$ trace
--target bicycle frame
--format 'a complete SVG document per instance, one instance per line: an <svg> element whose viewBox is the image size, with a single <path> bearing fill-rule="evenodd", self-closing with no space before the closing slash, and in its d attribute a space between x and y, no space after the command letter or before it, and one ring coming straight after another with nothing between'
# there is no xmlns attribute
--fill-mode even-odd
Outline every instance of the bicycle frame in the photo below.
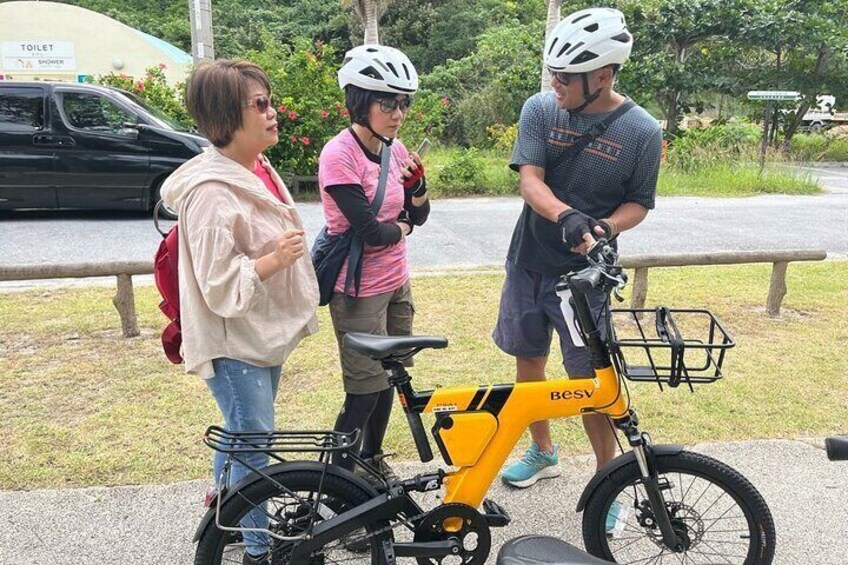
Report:
<svg viewBox="0 0 848 565"><path fill-rule="evenodd" d="M402 364L396 360L383 364L392 372L388 382L395 387L413 433L422 461L428 461L432 456L424 439L420 413L434 413L437 420L432 432L446 462L458 467L457 471L447 474L444 480L446 491L444 503L462 503L477 509L505 461L528 426L536 421L571 417L591 412L607 414L626 436L635 453L652 508L664 509L665 505L654 467L650 440L639 431L635 415L629 410L629 400L622 395L621 380L612 362L607 337L602 336L593 316L586 295L592 289L601 288L609 293L626 279L615 261L617 257L603 239L589 251L590 267L563 278L572 293L572 304L594 368L594 378L453 388L416 392L411 385L411 379ZM670 548L680 547L680 542L672 527L667 512L654 510L664 543Z"/></svg>
<svg viewBox="0 0 848 565"><path fill-rule="evenodd" d="M597 369L595 378L550 381L474 387L461 387L419 392L403 386L398 390L404 410L421 413L435 413L437 420L433 430L443 456L450 465L462 460L472 464L458 465L459 469L445 478L446 494L445 503L457 502L478 508L490 486L518 441L530 424L541 420L572 417L589 412L600 412L619 419L627 415L627 401L622 395L618 376L611 364L605 368ZM463 423L462 415L486 412L497 420L493 433L466 433L480 430L479 417ZM448 441L439 435L446 425L456 430Z"/></svg>

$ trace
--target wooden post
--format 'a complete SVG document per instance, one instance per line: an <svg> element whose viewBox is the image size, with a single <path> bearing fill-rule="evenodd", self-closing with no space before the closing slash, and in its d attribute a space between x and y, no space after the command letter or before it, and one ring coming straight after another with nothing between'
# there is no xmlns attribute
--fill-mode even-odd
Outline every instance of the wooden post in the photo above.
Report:
<svg viewBox="0 0 848 565"><path fill-rule="evenodd" d="M786 274L788 262L777 262L773 263L773 267L767 301L766 310L768 315L774 317L779 316L782 300L787 292L786 283Z"/></svg>
<svg viewBox="0 0 848 565"><path fill-rule="evenodd" d="M633 285L632 289L631 308L636 309L640 309L645 307L648 288L648 267L640 267L635 268Z"/></svg>
<svg viewBox="0 0 848 565"><path fill-rule="evenodd" d="M123 336L126 338L136 337L140 335L137 320L134 301L134 295L131 275L125 274L119 274L117 277L117 292L113 299L113 303L117 310L120 316Z"/></svg>

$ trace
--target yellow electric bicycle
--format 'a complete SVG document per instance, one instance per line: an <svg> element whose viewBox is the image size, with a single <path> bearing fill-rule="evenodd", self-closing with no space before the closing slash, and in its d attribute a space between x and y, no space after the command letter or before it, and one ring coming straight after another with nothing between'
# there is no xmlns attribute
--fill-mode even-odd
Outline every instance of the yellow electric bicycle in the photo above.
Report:
<svg viewBox="0 0 848 565"><path fill-rule="evenodd" d="M245 538L265 543L268 564L368 563L390 565L409 557L421 565L441 564L484 565L491 550L490 528L506 526L511 519L504 509L484 496L529 424L539 420L572 417L589 412L606 413L632 449L603 467L587 484L577 504L587 551L596 557L620 563L660 563L664 557L675 563L769 564L775 550L775 528L768 506L754 486L737 471L719 461L674 445L654 445L640 427L624 381L653 381L661 387L693 386L719 380L725 353L734 343L715 317L705 310L604 309L607 333L592 312L585 296L594 289L613 294L627 282L613 248L602 239L588 252L589 267L564 277L558 290L574 316L574 328L591 352L595 378L449 388L417 392L403 363L423 349L447 347L443 337L345 335L346 346L382 362L406 415L422 462L434 459L420 414L434 413L433 438L450 471L439 470L404 480L387 482L356 456L359 433L280 431L270 434L229 432L214 426L207 431L205 443L229 455L220 492L197 531L196 565L241 564ZM247 451L262 451L279 461L226 489L228 468ZM346 470L330 464L332 454L342 452L384 482L380 488ZM410 494L444 488L443 504L425 510ZM290 452L315 452L314 461L286 461ZM616 510L612 529L608 519L614 506Z"/></svg>

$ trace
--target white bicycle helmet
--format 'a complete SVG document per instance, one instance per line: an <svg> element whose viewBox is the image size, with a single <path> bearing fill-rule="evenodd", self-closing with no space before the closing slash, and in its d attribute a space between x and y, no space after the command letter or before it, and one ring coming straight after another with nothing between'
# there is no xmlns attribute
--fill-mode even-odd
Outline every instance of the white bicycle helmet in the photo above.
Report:
<svg viewBox="0 0 848 565"><path fill-rule="evenodd" d="M613 64L621 65L629 58L634 40L627 27L624 16L620 11L610 8L590 8L573 13L562 20L552 32L546 43L544 54L546 66L553 72L586 73Z"/></svg>
<svg viewBox="0 0 848 565"><path fill-rule="evenodd" d="M350 84L365 90L399 94L413 95L418 90L418 75L412 63L404 53L395 48L379 45L362 45L354 48L346 53L343 64L338 73L338 84L343 89Z"/></svg>

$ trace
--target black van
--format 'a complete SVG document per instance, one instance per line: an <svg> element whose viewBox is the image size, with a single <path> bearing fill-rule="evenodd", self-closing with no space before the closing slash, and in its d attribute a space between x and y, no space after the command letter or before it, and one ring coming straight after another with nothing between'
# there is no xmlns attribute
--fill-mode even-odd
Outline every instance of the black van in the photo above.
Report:
<svg viewBox="0 0 848 565"><path fill-rule="evenodd" d="M50 82L0 82L0 210L32 208L151 210L159 198L158 191L164 179L181 164L198 154L210 143L201 136L183 129L133 94L112 88L85 84Z"/></svg>

